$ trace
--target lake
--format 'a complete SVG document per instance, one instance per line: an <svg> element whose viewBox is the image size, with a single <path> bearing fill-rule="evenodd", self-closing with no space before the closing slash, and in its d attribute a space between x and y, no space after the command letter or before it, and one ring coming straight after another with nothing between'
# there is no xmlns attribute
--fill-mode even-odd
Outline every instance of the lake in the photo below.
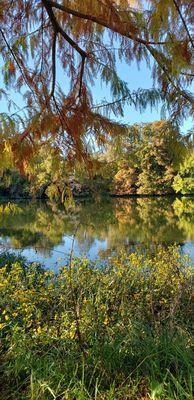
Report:
<svg viewBox="0 0 194 400"><path fill-rule="evenodd" d="M93 201L86 200L79 202L73 207L67 211L62 207L47 202L31 201L26 202L2 201L0 205L0 251L11 250L24 256L30 261L36 261L44 263L45 267L56 269L67 261L72 248L75 256L83 256L93 260L100 260L105 263L110 256L123 250L130 251L150 246L178 244L183 252L188 253L194 261L194 197L185 197L179 198L165 197L145 198L115 198L97 199Z"/></svg>

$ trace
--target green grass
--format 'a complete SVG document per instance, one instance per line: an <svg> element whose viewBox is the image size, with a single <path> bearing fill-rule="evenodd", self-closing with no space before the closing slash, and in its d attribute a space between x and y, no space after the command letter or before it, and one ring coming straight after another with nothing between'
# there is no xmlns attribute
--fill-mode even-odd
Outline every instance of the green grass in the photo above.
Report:
<svg viewBox="0 0 194 400"><path fill-rule="evenodd" d="M46 271L37 265L27 264L23 259L10 261L0 268L0 285L1 291L0 300L1 314L0 383L2 400L88 400L101 400L174 399L181 400L192 399L192 369L191 330L192 319L191 296L191 283L192 271L188 265L188 260L173 248L166 249L158 248L157 254L141 254L135 253L129 256L123 254L113 259L108 267L96 268L86 260L74 260L56 275L50 271Z"/></svg>

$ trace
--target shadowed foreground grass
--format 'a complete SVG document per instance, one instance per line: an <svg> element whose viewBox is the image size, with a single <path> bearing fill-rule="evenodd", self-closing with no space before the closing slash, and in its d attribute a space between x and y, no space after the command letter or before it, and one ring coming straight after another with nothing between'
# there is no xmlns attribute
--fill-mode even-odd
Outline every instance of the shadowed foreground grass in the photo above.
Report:
<svg viewBox="0 0 194 400"><path fill-rule="evenodd" d="M9 256L2 256L0 260L0 306L1 310L0 333L1 340L0 355L0 383L2 400L77 400L94 399L99 400L128 399L132 400L141 399L192 399L191 321L192 317L191 300L191 277L192 271L186 258L180 255L176 248L164 249L158 247L157 254L142 254L134 253L129 256L124 254L112 259L108 267L96 268L85 259L75 259L56 274L34 264L27 265L23 259L17 260Z"/></svg>

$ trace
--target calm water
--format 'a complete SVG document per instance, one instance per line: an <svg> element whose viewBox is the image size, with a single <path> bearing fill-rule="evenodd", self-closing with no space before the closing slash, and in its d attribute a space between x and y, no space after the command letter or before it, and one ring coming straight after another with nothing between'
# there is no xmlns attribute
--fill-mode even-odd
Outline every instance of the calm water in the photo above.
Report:
<svg viewBox="0 0 194 400"><path fill-rule="evenodd" d="M55 268L67 261L74 241L73 249L76 256L85 256L93 260L98 259L107 260L109 256L122 250L131 251L139 247L161 244L165 246L175 243L179 244L184 252L189 253L194 262L194 198L165 198L111 199L101 200L94 202L85 201L77 204L74 210L67 212L62 208L52 204L39 202L18 202L0 203L0 251L11 250L21 254L31 261L39 261L44 263L46 267Z"/></svg>

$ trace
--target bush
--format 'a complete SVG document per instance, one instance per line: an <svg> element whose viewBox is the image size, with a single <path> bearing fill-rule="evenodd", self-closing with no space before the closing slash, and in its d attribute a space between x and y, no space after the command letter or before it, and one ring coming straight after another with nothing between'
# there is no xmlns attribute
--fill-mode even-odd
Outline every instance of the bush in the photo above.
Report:
<svg viewBox="0 0 194 400"><path fill-rule="evenodd" d="M188 260L172 247L165 251L161 246L156 254L124 254L112 259L109 266L97 268L84 259L74 259L57 274L32 264L27 267L19 262L14 262L10 270L6 265L0 269L1 295L0 299L1 315L1 355L3 359L1 369L1 384L4 389L2 400L9 398L14 400L29 399L146 399L191 399L191 342L190 337L192 312L191 307L191 270L188 265Z"/></svg>
<svg viewBox="0 0 194 400"><path fill-rule="evenodd" d="M179 171L179 173L175 176L173 185L175 192L183 194L194 194L194 153L191 153L189 157L189 154L188 156L180 166Z"/></svg>

